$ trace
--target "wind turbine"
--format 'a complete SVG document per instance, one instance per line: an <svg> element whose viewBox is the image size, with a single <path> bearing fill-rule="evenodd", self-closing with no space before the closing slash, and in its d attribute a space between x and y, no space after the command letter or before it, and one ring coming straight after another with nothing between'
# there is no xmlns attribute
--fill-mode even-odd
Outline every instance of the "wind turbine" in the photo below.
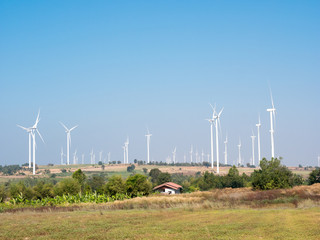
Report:
<svg viewBox="0 0 320 240"><path fill-rule="evenodd" d="M94 161L95 154L94 156L93 148L92 151L90 153L90 163L93 164L94 164L94 163L95 159Z"/></svg>
<svg viewBox="0 0 320 240"><path fill-rule="evenodd" d="M151 135L148 128L147 130L147 134L145 135L147 139L147 162L149 165L150 161L150 139L152 135L152 133Z"/></svg>
<svg viewBox="0 0 320 240"><path fill-rule="evenodd" d="M67 165L70 165L69 154L71 143L71 131L78 127L78 125L75 126L70 129L68 129L61 121L60 123L65 129L66 134L67 132Z"/></svg>
<svg viewBox="0 0 320 240"><path fill-rule="evenodd" d="M227 165L227 161L228 163L227 158L227 148L228 138L226 135L226 140L224 141L225 147L225 153L224 151L225 159L225 165Z"/></svg>
<svg viewBox="0 0 320 240"><path fill-rule="evenodd" d="M193 159L192 160L193 156L193 147L191 144L190 157L190 163L192 163Z"/></svg>
<svg viewBox="0 0 320 240"><path fill-rule="evenodd" d="M29 133L29 151L32 149L30 148L30 136L31 136L33 144L32 148L33 152L32 150L33 166L33 175L35 175L35 168L36 162L35 158L36 140L35 138L36 134L37 133L43 142L44 144L44 141L37 127L38 124L40 120L39 116L40 114L40 109L39 111L36 120L35 124L31 127L29 128L25 128L21 126L18 126L25 130ZM30 151L29 153L29 165L31 162L31 156Z"/></svg>
<svg viewBox="0 0 320 240"><path fill-rule="evenodd" d="M255 137L253 130L252 133L252 137L251 135L252 143L252 165L256 166L255 165L255 141L256 135Z"/></svg>
<svg viewBox="0 0 320 240"><path fill-rule="evenodd" d="M125 165L126 161L126 146L124 146L126 145L122 146L124 153L124 162L123 162Z"/></svg>
<svg viewBox="0 0 320 240"><path fill-rule="evenodd" d="M204 152L202 148L201 158L202 164L204 161Z"/></svg>
<svg viewBox="0 0 320 240"><path fill-rule="evenodd" d="M111 157L111 153L109 151L107 157L108 155L108 162L110 165Z"/></svg>
<svg viewBox="0 0 320 240"><path fill-rule="evenodd" d="M102 164L102 155L103 151L100 151L99 154L99 160Z"/></svg>
<svg viewBox="0 0 320 240"><path fill-rule="evenodd" d="M271 157L273 158L275 157L274 148L274 129L275 113L276 110L274 106L273 98L271 90L270 91L272 106L273 107L266 110L270 113L270 126L271 142Z"/></svg>
<svg viewBox="0 0 320 240"><path fill-rule="evenodd" d="M211 167L213 170L214 166L213 151L213 132L214 118L214 114L215 110L211 104L210 105L213 110L213 114L211 119L206 119L209 121L210 125L210 136L211 138L210 137L211 141Z"/></svg>
<svg viewBox="0 0 320 240"><path fill-rule="evenodd" d="M128 160L129 159L128 156L128 149L129 141L129 137L127 137L127 139L125 143L126 153L126 163L128 164L129 163Z"/></svg>
<svg viewBox="0 0 320 240"><path fill-rule="evenodd" d="M78 160L77 153L77 149L76 149L73 155L73 163L74 165L77 164Z"/></svg>
<svg viewBox="0 0 320 240"><path fill-rule="evenodd" d="M60 156L61 165L63 165L63 159L64 155L63 151L63 147L61 147L61 151Z"/></svg>
<svg viewBox="0 0 320 240"><path fill-rule="evenodd" d="M258 162L260 163L261 158L260 149L260 126L261 128L260 115L259 117L259 121L257 125L256 123L257 130L257 134L258 148Z"/></svg>
<svg viewBox="0 0 320 240"><path fill-rule="evenodd" d="M196 154L196 158L195 162L198 163L199 157L198 149L196 149L196 153L195 156Z"/></svg>
<svg viewBox="0 0 320 240"><path fill-rule="evenodd" d="M238 147L239 153L238 162L238 166L242 165L241 164L241 141L239 138L239 143Z"/></svg>
<svg viewBox="0 0 320 240"><path fill-rule="evenodd" d="M31 155L32 149L31 151L32 145L31 147L32 143L31 141L32 141L31 137L32 139L32 130L31 128L27 128L19 125L16 125L19 127L26 131L27 131L27 132L29 136L29 168L31 168Z"/></svg>
<svg viewBox="0 0 320 240"><path fill-rule="evenodd" d="M176 162L176 147L175 147L172 153L173 155L173 164L177 163Z"/></svg>

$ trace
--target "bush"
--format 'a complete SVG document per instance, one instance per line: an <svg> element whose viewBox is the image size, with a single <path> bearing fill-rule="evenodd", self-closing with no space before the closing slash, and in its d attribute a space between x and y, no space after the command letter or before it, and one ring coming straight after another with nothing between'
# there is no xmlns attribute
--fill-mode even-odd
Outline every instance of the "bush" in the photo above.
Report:
<svg viewBox="0 0 320 240"><path fill-rule="evenodd" d="M75 195L80 192L81 187L78 181L72 178L65 178L67 179L63 179L62 181L55 185L54 189L54 193L57 195L61 196L65 194L65 195L69 194L71 195Z"/></svg>
<svg viewBox="0 0 320 240"><path fill-rule="evenodd" d="M93 192L103 193L104 190L105 180L104 176L94 175L88 179L87 183L90 187Z"/></svg>
<svg viewBox="0 0 320 240"><path fill-rule="evenodd" d="M154 183L158 182L158 177L161 172L158 168L154 168L156 169L151 169L149 173L149 175L151 178L151 182Z"/></svg>
<svg viewBox="0 0 320 240"><path fill-rule="evenodd" d="M44 183L44 181L41 181L37 183L37 184L33 189L37 198L42 199L40 198L50 197L54 197L54 195L53 184L49 183Z"/></svg>
<svg viewBox="0 0 320 240"><path fill-rule="evenodd" d="M318 168L314 170L309 174L308 180L308 184L311 185L315 183L320 183L320 168Z"/></svg>
<svg viewBox="0 0 320 240"><path fill-rule="evenodd" d="M126 181L126 189L129 196L134 197L142 195L144 196L149 194L151 192L152 186L150 182L148 181L146 176L140 174L136 174L134 175L129 177Z"/></svg>
<svg viewBox="0 0 320 240"><path fill-rule="evenodd" d="M243 178L239 175L239 173L238 169L234 166L231 168L230 168L228 173L224 178L224 187L238 188L243 187L244 187L244 182Z"/></svg>
<svg viewBox="0 0 320 240"><path fill-rule="evenodd" d="M289 188L294 186L295 181L295 177L291 171L285 166L280 164L282 163L276 158L269 161L264 158L260 162L260 170L254 170L254 173L251 175L252 179L252 185L254 189L259 189L263 190L274 189Z"/></svg>
<svg viewBox="0 0 320 240"><path fill-rule="evenodd" d="M104 190L105 188L105 192L111 196L113 196L117 194L124 194L126 191L126 187L125 182L122 178L121 176L112 176L106 184Z"/></svg>
<svg viewBox="0 0 320 240"><path fill-rule="evenodd" d="M6 197L7 197L6 190L4 185L0 185L0 203L5 201Z"/></svg>
<svg viewBox="0 0 320 240"><path fill-rule="evenodd" d="M171 175L169 173L165 172L165 173L162 172L158 175L157 184L158 185L168 182L171 182L172 180Z"/></svg>
<svg viewBox="0 0 320 240"><path fill-rule="evenodd" d="M133 172L135 168L135 166L136 165L132 164L131 165L127 167L127 172Z"/></svg>

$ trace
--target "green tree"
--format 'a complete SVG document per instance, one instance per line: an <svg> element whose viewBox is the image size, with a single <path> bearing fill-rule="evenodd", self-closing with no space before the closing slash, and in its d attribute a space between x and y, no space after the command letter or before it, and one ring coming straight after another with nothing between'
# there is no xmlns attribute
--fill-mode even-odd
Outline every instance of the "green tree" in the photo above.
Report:
<svg viewBox="0 0 320 240"><path fill-rule="evenodd" d="M105 186L105 192L111 196L118 194L124 194L126 191L126 186L125 182L122 178L121 176L111 176Z"/></svg>
<svg viewBox="0 0 320 240"><path fill-rule="evenodd" d="M311 185L315 183L320 183L320 168L318 168L314 170L309 174L308 180L308 184Z"/></svg>
<svg viewBox="0 0 320 240"><path fill-rule="evenodd" d="M88 179L87 183L90 187L93 192L95 191L99 193L103 193L104 189L103 188L105 184L105 178L104 176L94 175Z"/></svg>
<svg viewBox="0 0 320 240"><path fill-rule="evenodd" d="M243 187L244 187L244 183L243 179L239 174L239 173L238 169L234 166L230 168L228 173L224 178L224 187L238 188Z"/></svg>
<svg viewBox="0 0 320 240"><path fill-rule="evenodd" d="M133 172L135 168L135 166L136 165L132 164L131 165L127 167L127 172Z"/></svg>
<svg viewBox="0 0 320 240"><path fill-rule="evenodd" d="M158 182L158 177L161 172L158 168L155 168L150 170L149 175L151 178L151 182L154 183Z"/></svg>
<svg viewBox="0 0 320 240"><path fill-rule="evenodd" d="M54 197L54 193L53 184L51 183L46 183L43 181L39 181L36 186L34 186L33 190L34 190L36 197L40 199L42 198L49 197Z"/></svg>
<svg viewBox="0 0 320 240"><path fill-rule="evenodd" d="M57 184L55 185L54 189L54 193L57 195L61 196L64 194L66 194L75 195L79 193L81 189L81 185L80 184L76 179L72 178L65 178Z"/></svg>
<svg viewBox="0 0 320 240"><path fill-rule="evenodd" d="M167 182L171 182L172 180L171 175L169 173L165 172L166 173L161 172L158 176L157 180L157 184L159 185Z"/></svg>
<svg viewBox="0 0 320 240"><path fill-rule="evenodd" d="M146 176L139 174L135 174L135 175L128 177L128 179L126 181L126 190L129 195L133 197L135 197L141 195L147 195L151 192L152 186L150 182L148 181Z"/></svg>
<svg viewBox="0 0 320 240"><path fill-rule="evenodd" d="M294 182L293 179L294 175L293 174L286 166L282 165L280 160L276 158L273 158L269 161L264 158L260 162L260 170L254 170L254 171L251 176L252 180L252 185L254 189L259 189L263 190L274 189L288 188L292 187Z"/></svg>

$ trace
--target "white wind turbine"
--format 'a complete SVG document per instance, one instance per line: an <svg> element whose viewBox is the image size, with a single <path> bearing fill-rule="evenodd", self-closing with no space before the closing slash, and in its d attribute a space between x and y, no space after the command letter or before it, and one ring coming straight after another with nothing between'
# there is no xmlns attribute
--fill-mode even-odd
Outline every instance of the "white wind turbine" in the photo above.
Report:
<svg viewBox="0 0 320 240"><path fill-rule="evenodd" d="M111 153L109 151L107 156L108 158L108 162L110 165L111 157Z"/></svg>
<svg viewBox="0 0 320 240"><path fill-rule="evenodd" d="M215 108L210 104L211 107L213 111L212 119L208 119L211 125L211 148L212 160L211 158L212 164L212 169L213 167L213 124L215 125L216 137L216 149L217 173L219 173L219 145L218 128L220 125L220 118L222 111L223 113L223 107L217 115L217 111L216 113Z"/></svg>
<svg viewBox="0 0 320 240"><path fill-rule="evenodd" d="M92 151L90 153L90 163L93 164L94 164L93 161L93 157L94 153L93 152L93 148Z"/></svg>
<svg viewBox="0 0 320 240"><path fill-rule="evenodd" d="M31 140L30 138L32 138L32 150L33 165L32 163L33 169L33 175L35 175L35 166L36 162L35 157L36 141L35 137L36 133L37 133L43 142L45 142L44 141L40 133L37 128L37 126L40 120L39 117L40 113L40 109L39 111L36 120L35 124L32 127L28 128L23 127L19 125L18 126L23 129L27 131L29 133L29 167L31 164Z"/></svg>
<svg viewBox="0 0 320 240"><path fill-rule="evenodd" d="M213 115L211 119L206 119L209 121L210 125L210 135L211 145L210 143L211 149L211 167L213 170L214 166L213 151L213 133L214 117L214 113L215 111L211 104L209 105L212 107L213 111Z"/></svg>
<svg viewBox="0 0 320 240"><path fill-rule="evenodd" d="M257 134L258 148L258 162L262 161L261 160L260 145L260 126L261 128L260 115L259 117L259 121L257 125L256 123L257 130Z"/></svg>
<svg viewBox="0 0 320 240"><path fill-rule="evenodd" d="M145 135L147 139L147 162L149 165L150 161L150 139L152 135L152 133L151 135L148 128L147 130L147 134Z"/></svg>
<svg viewBox="0 0 320 240"><path fill-rule="evenodd" d="M99 162L103 163L102 162L102 157L103 151L100 151L99 154Z"/></svg>
<svg viewBox="0 0 320 240"><path fill-rule="evenodd" d="M32 130L31 128L27 128L19 125L16 125L19 127L26 131L27 131L29 138L29 168L31 168L31 157L32 149L31 151L32 145L31 147L32 143L31 141L32 141L31 137L32 139Z"/></svg>
<svg viewBox="0 0 320 240"><path fill-rule="evenodd" d="M238 160L238 166L241 166L241 141L239 138L239 143L238 148L239 152L238 155L239 153Z"/></svg>
<svg viewBox="0 0 320 240"><path fill-rule="evenodd" d="M255 166L255 141L256 135L255 137L253 130L252 133L252 137L251 135L252 143L252 163L251 164Z"/></svg>
<svg viewBox="0 0 320 240"><path fill-rule="evenodd" d="M126 145L122 146L124 153L124 159L123 164L127 163L126 162L126 146L124 146Z"/></svg>
<svg viewBox="0 0 320 240"><path fill-rule="evenodd" d="M204 161L204 152L202 148L201 158L202 164Z"/></svg>
<svg viewBox="0 0 320 240"><path fill-rule="evenodd" d="M127 137L127 139L125 143L126 157L126 163L128 164L129 163L128 160L129 159L128 156L128 151L129 141L129 137Z"/></svg>
<svg viewBox="0 0 320 240"><path fill-rule="evenodd" d="M194 162L193 161L193 147L191 144L190 155L190 163Z"/></svg>
<svg viewBox="0 0 320 240"><path fill-rule="evenodd" d="M276 110L274 106L273 98L271 90L270 91L272 106L273 107L266 110L270 113L270 126L271 142L271 157L273 158L275 157L274 144L274 129L275 113Z"/></svg>
<svg viewBox="0 0 320 240"><path fill-rule="evenodd" d="M177 163L176 162L176 147L175 147L172 153L173 155L173 159L172 157L173 160L173 164Z"/></svg>
<svg viewBox="0 0 320 240"><path fill-rule="evenodd" d="M77 150L78 149L76 149L73 155L73 163L74 165L78 163Z"/></svg>
<svg viewBox="0 0 320 240"><path fill-rule="evenodd" d="M60 158L61 165L63 165L63 158L65 154L63 152L63 147L61 147Z"/></svg>
<svg viewBox="0 0 320 240"><path fill-rule="evenodd" d="M224 141L225 147L225 153L224 151L225 159L225 165L229 164L228 163L227 158L227 148L228 138L226 135L226 140Z"/></svg>
<svg viewBox="0 0 320 240"><path fill-rule="evenodd" d="M196 153L195 156L196 154L196 158L195 162L198 163L199 157L198 149L196 149Z"/></svg>
<svg viewBox="0 0 320 240"><path fill-rule="evenodd" d="M75 126L70 129L68 129L61 121L60 123L65 129L66 134L67 132L67 165L70 165L70 160L69 156L70 154L71 138L71 131L78 127L78 125Z"/></svg>

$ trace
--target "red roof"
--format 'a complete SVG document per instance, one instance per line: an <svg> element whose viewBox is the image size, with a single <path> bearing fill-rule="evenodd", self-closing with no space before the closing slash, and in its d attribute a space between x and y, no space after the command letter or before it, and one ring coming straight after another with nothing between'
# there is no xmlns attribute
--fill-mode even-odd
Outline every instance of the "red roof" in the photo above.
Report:
<svg viewBox="0 0 320 240"><path fill-rule="evenodd" d="M181 188L183 187L175 183L171 182L167 182L165 183L164 183L160 185L153 188L153 190L155 190L162 187L166 187L171 188L177 190L180 188Z"/></svg>

